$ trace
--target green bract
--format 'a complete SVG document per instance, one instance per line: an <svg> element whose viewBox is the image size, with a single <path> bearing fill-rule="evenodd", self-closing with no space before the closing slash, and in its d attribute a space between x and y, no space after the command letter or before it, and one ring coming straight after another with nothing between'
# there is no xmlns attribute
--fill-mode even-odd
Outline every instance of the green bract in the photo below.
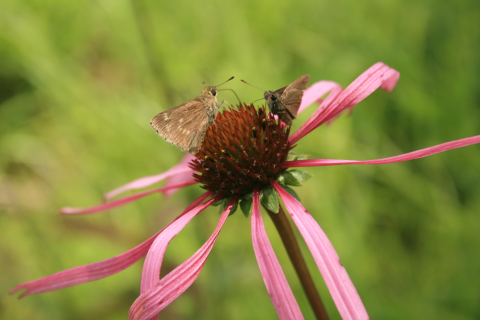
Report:
<svg viewBox="0 0 480 320"><path fill-rule="evenodd" d="M247 219L252 209L253 203L252 197L252 193L249 193L245 195L244 194L243 199L240 200L240 208Z"/></svg>
<svg viewBox="0 0 480 320"><path fill-rule="evenodd" d="M260 196L260 200L263 205L269 210L275 213L279 213L279 196L278 194L271 185L269 185L261 190Z"/></svg>
<svg viewBox="0 0 480 320"><path fill-rule="evenodd" d="M306 181L313 177L313 175L306 171L295 169L291 169L293 170L288 171L291 175L299 181L301 182Z"/></svg>
<svg viewBox="0 0 480 320"><path fill-rule="evenodd" d="M311 155L303 154L298 155L291 151L290 151L287 156L287 161L304 160L309 158L310 156Z"/></svg>

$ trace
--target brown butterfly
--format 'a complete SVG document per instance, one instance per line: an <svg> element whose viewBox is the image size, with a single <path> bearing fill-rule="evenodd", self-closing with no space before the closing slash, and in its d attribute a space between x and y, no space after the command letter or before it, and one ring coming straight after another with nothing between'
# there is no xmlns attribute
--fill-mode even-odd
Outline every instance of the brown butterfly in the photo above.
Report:
<svg viewBox="0 0 480 320"><path fill-rule="evenodd" d="M199 96L178 106L158 114L151 119L150 123L157 133L168 142L178 147L183 151L188 151L193 155L198 152L203 142L208 126L214 123L221 105L227 101L223 100L219 105L216 98L218 93L217 86L208 86L203 89ZM223 83L234 79L232 77Z"/></svg>
<svg viewBox="0 0 480 320"><path fill-rule="evenodd" d="M271 113L278 115L279 119L288 125L292 124L293 118L295 120L303 97L303 92L307 87L311 76L307 74L300 77L288 86L279 89L275 91L267 91L264 93L264 97L269 107ZM242 82L246 83L243 79Z"/></svg>

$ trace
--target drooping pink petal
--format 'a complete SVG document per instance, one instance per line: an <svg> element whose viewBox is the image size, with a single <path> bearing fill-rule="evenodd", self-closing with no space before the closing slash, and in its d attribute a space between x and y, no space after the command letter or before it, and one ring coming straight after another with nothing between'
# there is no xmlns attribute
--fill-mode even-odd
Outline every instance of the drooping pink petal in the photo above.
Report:
<svg viewBox="0 0 480 320"><path fill-rule="evenodd" d="M357 160L324 159L314 159L290 161L284 163L283 168L302 167L327 166L353 164L385 164L406 161L420 158L457 148L468 146L474 144L480 143L480 135L452 141L431 147L396 156L381 159L357 161Z"/></svg>
<svg viewBox="0 0 480 320"><path fill-rule="evenodd" d="M174 270L160 280L156 285L140 295L135 301L131 307L129 313L129 320L145 320L154 317L187 289L199 275L208 256L218 236L218 235L230 212L236 199L232 198L223 213L213 234L201 248L192 256Z"/></svg>
<svg viewBox="0 0 480 320"><path fill-rule="evenodd" d="M323 102L321 98L327 93L335 91L335 92L340 91L341 93L342 89L341 86L335 82L331 81L320 81L311 85L308 89L304 91L304 93L301 104L299 108L298 113L300 113L313 103L316 102L322 103Z"/></svg>
<svg viewBox="0 0 480 320"><path fill-rule="evenodd" d="M134 248L122 254L102 261L65 270L40 279L18 285L8 293L12 294L17 291L23 289L27 289L18 298L22 298L29 295L34 294L57 290L104 278L117 273L127 268L133 264L146 254L157 236L163 232L167 226L146 241ZM181 214L175 219L172 223L212 194L211 192L207 192L196 200Z"/></svg>
<svg viewBox="0 0 480 320"><path fill-rule="evenodd" d="M158 283L160 276L160 271L164 255L168 245L173 238L199 213L212 204L220 200L221 196L218 196L213 198L201 205L195 208L187 208L188 210L180 217L166 227L163 231L155 240L150 247L145 260L142 272L141 288L139 292L143 293Z"/></svg>
<svg viewBox="0 0 480 320"><path fill-rule="evenodd" d="M167 179L167 181L164 186L167 187L174 185L178 185L179 184L188 182L193 180L193 174L192 176L193 171L189 171L184 173L180 173L171 177ZM180 166L184 166L188 167L188 163L192 160L196 158L188 153L186 153L179 165ZM171 189L167 190L163 193L165 197L169 197L181 189L178 188L173 188L175 189Z"/></svg>
<svg viewBox="0 0 480 320"><path fill-rule="evenodd" d="M139 178L109 192L104 195L104 200L108 200L126 191L138 189L150 186L163 180L167 178L175 176L180 174L193 173L193 169L189 168L187 164L182 162L182 163L173 167L165 172L157 175L150 176Z"/></svg>
<svg viewBox="0 0 480 320"><path fill-rule="evenodd" d="M293 144L322 124L332 119L343 111L354 106L364 99L377 89L379 88L389 91L393 90L399 78L399 72L380 62L375 64L364 72L356 79L342 92L338 94L338 89L335 89L325 100L315 114L296 131L289 139L290 143ZM326 92L320 91L318 97L319 98Z"/></svg>
<svg viewBox="0 0 480 320"><path fill-rule="evenodd" d="M119 272L125 269L137 261L146 254L151 244L160 232L138 246L118 256L94 263L62 271L40 279L18 285L10 291L10 294L22 289L27 289L18 297L21 298L28 295L35 294L62 289L68 287L104 278Z"/></svg>
<svg viewBox="0 0 480 320"><path fill-rule="evenodd" d="M127 204L145 196L153 193L157 193L172 189L179 188L191 185L198 182L192 180L192 181L187 182L176 185L169 186L141 192L119 199L88 208L76 208L66 207L61 209L59 213L64 214L77 215L82 214L89 214L96 213L112 209Z"/></svg>
<svg viewBox="0 0 480 320"><path fill-rule="evenodd" d="M320 125L317 123L317 119L321 117L321 116L328 111L328 107L331 106L332 102L336 100L343 91L342 87L338 84L335 86L336 83L333 83L329 94L326 99L322 103L321 99L319 100L320 104L317 109L310 117L301 127L299 130L313 130ZM333 117L329 118L326 122L328 123L333 120L336 116L340 116L341 112L349 108L346 108L339 112ZM320 94L324 94L324 91L316 91L312 92L312 96L315 92L318 96ZM303 98L302 101L303 103Z"/></svg>
<svg viewBox="0 0 480 320"><path fill-rule="evenodd" d="M252 234L252 241L258 264L268 292L280 320L303 319L303 316L293 294L269 240L263 222L260 211L259 196L259 190L253 191L253 206L251 222Z"/></svg>
<svg viewBox="0 0 480 320"><path fill-rule="evenodd" d="M350 320L368 319L368 315L358 294L345 269L341 264L338 255L327 237L323 231L315 220L296 199L287 192L276 182L272 180L272 185L279 194L284 203L286 208L304 239L311 252L329 290L343 320Z"/></svg>

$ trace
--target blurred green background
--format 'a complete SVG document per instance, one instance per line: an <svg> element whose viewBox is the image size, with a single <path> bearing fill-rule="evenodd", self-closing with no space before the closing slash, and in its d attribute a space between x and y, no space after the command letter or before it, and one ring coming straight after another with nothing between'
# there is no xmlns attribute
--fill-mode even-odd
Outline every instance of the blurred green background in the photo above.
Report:
<svg viewBox="0 0 480 320"><path fill-rule="evenodd" d="M66 217L55 214L61 206L87 206L99 203L102 194L137 177L161 173L177 163L184 154L158 137L149 126L150 117L196 96L202 89L202 80L211 85L220 83L233 75L265 89L276 89L289 83L304 73L310 73L313 81L333 80L345 86L378 60L384 62L402 73L396 89L390 94L380 90L359 104L351 117L342 116L330 126L322 126L299 142L296 153L310 153L313 158L370 159L387 157L457 139L480 134L480 1L374 1L206 1L100 0L60 1L3 0L0 4L0 238L0 319L124 319L139 290L141 263L107 279L19 300L6 294L16 285L71 267L109 258L136 246L162 228L203 191L197 186L188 187L166 200L156 194L119 209L97 215ZM316 176L297 190L307 208L329 236L359 292L372 319L480 319L480 146L476 145L410 162L377 166L339 166L308 169ZM250 220L237 213L228 220L200 276L190 289L160 314L165 319L270 319L276 317L253 254L250 236ZM173 269L199 248L212 232L219 216L216 208L204 211L173 240L167 252L163 272ZM306 319L314 317L270 220L265 216L267 230ZM340 318L306 246L301 244L332 320ZM262 97L262 92L235 80L227 84L247 103ZM294 122L294 131L315 110L312 106ZM235 104L236 98L227 90L219 97Z"/></svg>

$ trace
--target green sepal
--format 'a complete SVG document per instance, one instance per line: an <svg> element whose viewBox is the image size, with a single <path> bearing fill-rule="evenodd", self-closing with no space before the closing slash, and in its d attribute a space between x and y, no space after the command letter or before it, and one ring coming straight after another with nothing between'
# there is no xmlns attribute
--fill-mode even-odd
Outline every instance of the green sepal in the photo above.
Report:
<svg viewBox="0 0 480 320"><path fill-rule="evenodd" d="M260 196L260 200L263 205L272 212L277 213L279 212L279 196L278 194L271 185L269 185L261 190Z"/></svg>
<svg viewBox="0 0 480 320"><path fill-rule="evenodd" d="M289 171L285 171L276 178L278 179L276 179L278 183L284 185L301 186L301 185L300 181L293 176Z"/></svg>
<svg viewBox="0 0 480 320"><path fill-rule="evenodd" d="M289 151L287 157L286 161L292 161L297 160L298 155L297 155L291 151Z"/></svg>
<svg viewBox="0 0 480 320"><path fill-rule="evenodd" d="M251 199L244 199L240 201L240 207L242 211L242 212L246 218L248 218L252 210L253 204L253 200Z"/></svg>
<svg viewBox="0 0 480 320"><path fill-rule="evenodd" d="M245 217L248 218L252 210L253 204L253 191L242 196L239 201L240 207Z"/></svg>
<svg viewBox="0 0 480 320"><path fill-rule="evenodd" d="M227 205L229 200L231 199L229 198L223 198L220 203L219 206L219 214L222 214L225 209L226 205Z"/></svg>
<svg viewBox="0 0 480 320"><path fill-rule="evenodd" d="M304 160L309 158L310 156L311 155L303 154L298 155L291 151L289 151L286 161Z"/></svg>
<svg viewBox="0 0 480 320"><path fill-rule="evenodd" d="M224 200L225 199L222 199L210 205L213 206L215 207L220 205L223 204Z"/></svg>
<svg viewBox="0 0 480 320"><path fill-rule="evenodd" d="M225 210L228 204L231 199L231 197L227 197L223 199L222 199L220 203L219 212L219 214L222 214ZM229 216L233 214L234 214L238 207L238 199L234 204L229 214Z"/></svg>
<svg viewBox="0 0 480 320"><path fill-rule="evenodd" d="M298 155L296 160L305 160L310 158L312 156L308 154L301 154L299 155Z"/></svg>
<svg viewBox="0 0 480 320"><path fill-rule="evenodd" d="M292 196L299 202L302 203L301 199L300 198L296 192L295 191L295 190L287 186L282 186L284 189L286 191Z"/></svg>
<svg viewBox="0 0 480 320"><path fill-rule="evenodd" d="M306 181L313 177L313 175L308 172L303 170L294 169L289 171L288 171L297 181L301 182Z"/></svg>
<svg viewBox="0 0 480 320"><path fill-rule="evenodd" d="M250 193L245 194L241 197L242 201L244 199L248 200L252 200L253 198L253 192L248 192Z"/></svg>
<svg viewBox="0 0 480 320"><path fill-rule="evenodd" d="M231 211L230 210L229 216L233 215L236 211L238 209L238 205L239 203L238 198L233 205ZM226 207L228 203L227 201L227 204L224 206Z"/></svg>

